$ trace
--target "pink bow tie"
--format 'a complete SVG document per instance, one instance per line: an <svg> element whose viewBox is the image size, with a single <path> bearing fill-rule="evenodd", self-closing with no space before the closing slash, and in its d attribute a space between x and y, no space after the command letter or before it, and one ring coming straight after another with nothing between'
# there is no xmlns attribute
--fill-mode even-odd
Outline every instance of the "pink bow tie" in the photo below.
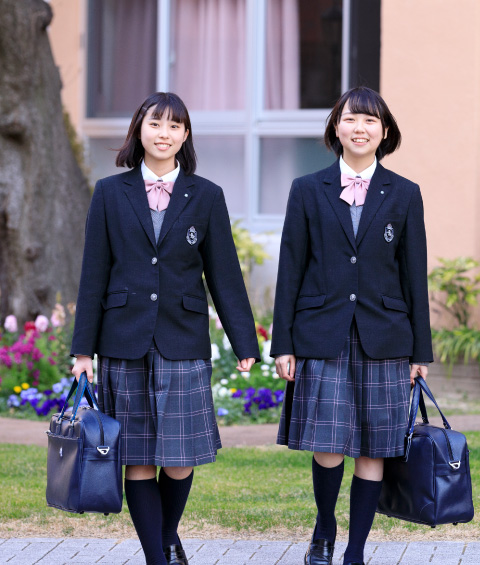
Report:
<svg viewBox="0 0 480 565"><path fill-rule="evenodd" d="M355 200L356 205L360 206L364 204L368 188L370 183L370 179L363 179L359 176L355 177L347 174L341 174L341 186L346 188L344 188L339 197L351 206Z"/></svg>
<svg viewBox="0 0 480 565"><path fill-rule="evenodd" d="M160 211L165 210L168 206L174 184L174 182L165 182L159 179L155 181L149 180L144 180L150 209Z"/></svg>

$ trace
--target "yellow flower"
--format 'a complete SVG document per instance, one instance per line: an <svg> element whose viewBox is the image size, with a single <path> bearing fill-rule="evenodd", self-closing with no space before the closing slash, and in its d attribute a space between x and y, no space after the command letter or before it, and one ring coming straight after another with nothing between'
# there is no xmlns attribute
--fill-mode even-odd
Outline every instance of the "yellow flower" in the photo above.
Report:
<svg viewBox="0 0 480 565"><path fill-rule="evenodd" d="M30 385L26 383L22 383L21 387L25 390L29 389L30 387Z"/></svg>
<svg viewBox="0 0 480 565"><path fill-rule="evenodd" d="M237 392L237 389L235 388L231 388L230 391L233 395L235 392Z"/></svg>
<svg viewBox="0 0 480 565"><path fill-rule="evenodd" d="M16 385L13 389L16 394L19 394L20 393L22 389L21 387L17 385L17 387Z"/></svg>

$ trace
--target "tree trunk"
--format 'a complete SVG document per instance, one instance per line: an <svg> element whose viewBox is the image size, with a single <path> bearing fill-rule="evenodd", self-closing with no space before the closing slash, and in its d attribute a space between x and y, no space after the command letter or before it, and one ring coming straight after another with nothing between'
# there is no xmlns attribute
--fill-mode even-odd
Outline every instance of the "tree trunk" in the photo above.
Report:
<svg viewBox="0 0 480 565"><path fill-rule="evenodd" d="M15 314L21 322L41 314L49 315L58 291L64 303L76 300L81 263L84 233L84 221L90 198L87 181L76 162L65 128L60 95L61 79L51 53L47 30L52 18L51 8L42 0L0 0L0 293L0 323L9 314Z"/></svg>

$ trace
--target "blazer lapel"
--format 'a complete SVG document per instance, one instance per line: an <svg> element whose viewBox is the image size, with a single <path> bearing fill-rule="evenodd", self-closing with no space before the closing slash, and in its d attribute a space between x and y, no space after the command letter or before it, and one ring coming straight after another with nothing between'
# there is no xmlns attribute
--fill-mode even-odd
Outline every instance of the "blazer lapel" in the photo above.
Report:
<svg viewBox="0 0 480 565"><path fill-rule="evenodd" d="M375 172L370 183L361 216L356 239L357 246L359 246L375 215L389 193L391 189L390 184L391 184L390 177L387 170L381 165L377 164Z"/></svg>
<svg viewBox="0 0 480 565"><path fill-rule="evenodd" d="M358 237L356 242L354 234L352 221L349 204L339 198L342 191L340 176L339 160L328 169L328 170L323 181L325 184L325 193L346 235L354 250L356 251L357 247Z"/></svg>
<svg viewBox="0 0 480 565"><path fill-rule="evenodd" d="M161 245L166 235L173 225L182 211L194 195L195 186L193 178L186 176L182 170L181 171L174 185L170 201L166 211L157 246Z"/></svg>
<svg viewBox="0 0 480 565"><path fill-rule="evenodd" d="M127 185L124 191L152 245L156 247L155 237L153 225L143 178L141 172L140 166L138 166L128 173L124 183Z"/></svg>

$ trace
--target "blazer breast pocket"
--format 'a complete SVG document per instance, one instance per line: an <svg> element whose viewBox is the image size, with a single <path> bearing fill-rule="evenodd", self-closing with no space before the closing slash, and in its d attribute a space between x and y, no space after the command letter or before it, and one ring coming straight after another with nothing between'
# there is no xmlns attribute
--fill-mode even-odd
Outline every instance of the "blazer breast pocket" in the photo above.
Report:
<svg viewBox="0 0 480 565"><path fill-rule="evenodd" d="M186 248L194 247L201 243L205 237L207 229L207 222L201 220L197 221L194 217L181 217L174 227L175 239L180 238L180 240L184 241Z"/></svg>

